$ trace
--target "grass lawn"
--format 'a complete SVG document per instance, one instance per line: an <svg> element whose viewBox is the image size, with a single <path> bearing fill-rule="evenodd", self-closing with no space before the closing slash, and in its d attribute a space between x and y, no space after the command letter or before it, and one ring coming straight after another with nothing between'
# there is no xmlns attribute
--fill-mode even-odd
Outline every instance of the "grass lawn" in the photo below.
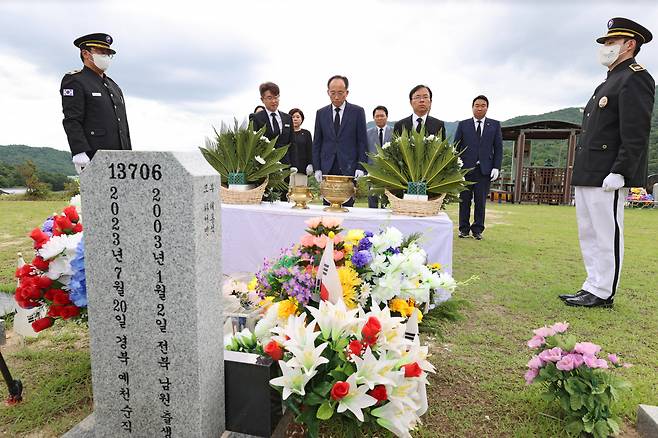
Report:
<svg viewBox="0 0 658 438"><path fill-rule="evenodd" d="M525 344L536 327L567 320L571 325L570 332L580 339L598 343L608 352L618 353L635 367L616 371L632 383L633 389L617 407L624 421L622 437L637 437L633 428L638 403L658 405L658 278L656 264L655 236L658 229L658 210L626 210L626 252L620 287L614 309L580 309L566 307L556 296L561 293L577 291L583 283L584 273L578 245L574 207L489 204L485 240L455 239L453 274L459 281L476 274L480 279L460 289L456 295L472 304L463 310L466 319L441 325L444 338L428 337L438 374L431 377L428 392L430 408L416 437L562 437L557 407L540 400L538 386L525 387L523 376L531 353ZM21 349L16 345L2 350L15 377L21 378L26 386L24 403L16 407L0 407L0 436L57 436L91 411L89 360L86 335L73 323L58 327ZM65 203L32 203L0 202L4 214L0 220L0 283L11 284L16 250L31 255L29 239L22 237L53 211L63 207ZM450 205L447 212L455 222L457 205ZM4 385L0 390L0 398L7 397Z"/></svg>

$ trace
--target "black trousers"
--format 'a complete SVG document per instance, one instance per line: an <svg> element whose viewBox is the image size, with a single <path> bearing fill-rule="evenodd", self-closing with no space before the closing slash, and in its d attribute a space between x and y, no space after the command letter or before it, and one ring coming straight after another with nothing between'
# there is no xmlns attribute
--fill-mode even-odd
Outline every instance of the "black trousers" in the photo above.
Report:
<svg viewBox="0 0 658 438"><path fill-rule="evenodd" d="M483 175L478 165L465 176L465 180L474 182L475 184L468 186L467 189L460 193L459 218L459 231L467 235L469 232L481 234L485 228L484 224L485 220L485 207L490 187L490 175ZM471 207L472 200L474 204L474 221L470 223Z"/></svg>
<svg viewBox="0 0 658 438"><path fill-rule="evenodd" d="M331 169L328 174L329 175L344 175L339 166L337 157L335 159ZM343 206L348 207L353 207L355 201L354 197L352 197L346 202L342 204ZM327 201L323 199L323 205L331 205ZM353 175L348 175L351 176L355 176ZM356 180L355 183L356 185Z"/></svg>

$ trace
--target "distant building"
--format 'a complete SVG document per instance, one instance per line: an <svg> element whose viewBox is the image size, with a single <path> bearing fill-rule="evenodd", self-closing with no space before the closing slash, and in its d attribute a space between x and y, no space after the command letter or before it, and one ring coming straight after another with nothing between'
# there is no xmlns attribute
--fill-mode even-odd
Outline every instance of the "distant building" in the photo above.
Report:
<svg viewBox="0 0 658 438"><path fill-rule="evenodd" d="M24 187L15 187L13 188L0 188L0 195L22 195L26 193L28 188Z"/></svg>

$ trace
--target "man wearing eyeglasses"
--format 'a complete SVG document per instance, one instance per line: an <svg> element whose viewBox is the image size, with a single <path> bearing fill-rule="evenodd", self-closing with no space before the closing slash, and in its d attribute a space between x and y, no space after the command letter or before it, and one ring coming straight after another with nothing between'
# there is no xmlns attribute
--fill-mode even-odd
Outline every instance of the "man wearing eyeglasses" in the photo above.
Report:
<svg viewBox="0 0 658 438"><path fill-rule="evenodd" d="M402 134L403 130L421 132L424 127L425 136L433 135L437 136L440 135L442 140L446 138L444 122L429 115L432 102L432 91L428 86L420 84L412 88L409 94L409 98L413 111L412 115L395 123L394 128L394 133L398 135Z"/></svg>
<svg viewBox="0 0 658 438"><path fill-rule="evenodd" d="M318 110L316 114L312 153L316 179L321 182L323 174L352 176L358 178L364 176L364 170L361 163L366 161L367 139L367 132L364 108L347 102L349 81L345 76L335 75L330 78L327 83L327 93L331 100L330 104ZM343 204L347 206L353 206L353 199Z"/></svg>
<svg viewBox="0 0 658 438"><path fill-rule="evenodd" d="M262 102L265 107L265 111L260 111L254 114L253 119L253 126L256 131L260 129L264 126L266 127L265 136L271 140L277 138L275 146L279 147L291 144L292 142L293 130L292 119L289 114L278 110L280 95L280 90L277 84L270 82L265 82L259 86L260 93ZM288 154L282 158L282 162L289 163Z"/></svg>
<svg viewBox="0 0 658 438"><path fill-rule="evenodd" d="M74 40L74 45L80 49L80 57L84 65L82 69L66 73L62 80L60 90L64 117L63 124L71 151L76 171L80 173L93 157L97 150L132 150L123 93L117 84L105 74L116 52L110 47L113 41L110 35L103 33L96 33L83 36Z"/></svg>

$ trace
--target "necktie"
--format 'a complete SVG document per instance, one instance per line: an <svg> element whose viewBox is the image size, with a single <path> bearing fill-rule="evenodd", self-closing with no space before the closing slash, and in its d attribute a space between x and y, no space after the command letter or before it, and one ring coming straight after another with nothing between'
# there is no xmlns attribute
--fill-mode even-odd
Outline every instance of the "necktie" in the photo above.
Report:
<svg viewBox="0 0 658 438"><path fill-rule="evenodd" d="M383 128L380 128L379 131L379 140L380 146L383 146Z"/></svg>
<svg viewBox="0 0 658 438"><path fill-rule="evenodd" d="M274 136L279 136L280 134L280 127L277 120L276 115L276 113L271 113L272 121L273 132Z"/></svg>
<svg viewBox="0 0 658 438"><path fill-rule="evenodd" d="M335 108L334 126L334 130L337 135L340 127L340 108Z"/></svg>
<svg viewBox="0 0 658 438"><path fill-rule="evenodd" d="M420 117L415 121L417 121L416 132L420 133L421 131L423 119Z"/></svg>
<svg viewBox="0 0 658 438"><path fill-rule="evenodd" d="M477 130L476 128L478 139L480 139L482 134L481 125L481 120L477 120Z"/></svg>

